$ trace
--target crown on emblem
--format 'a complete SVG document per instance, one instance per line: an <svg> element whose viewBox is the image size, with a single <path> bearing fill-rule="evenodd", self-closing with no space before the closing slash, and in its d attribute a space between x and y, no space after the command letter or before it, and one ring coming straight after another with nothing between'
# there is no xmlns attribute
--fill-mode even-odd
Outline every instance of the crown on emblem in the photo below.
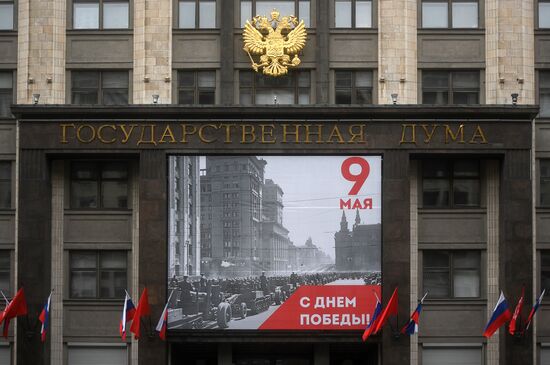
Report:
<svg viewBox="0 0 550 365"><path fill-rule="evenodd" d="M273 9L273 11L269 14L271 15L271 19L272 21L277 20L277 21L279 20L280 12L275 9Z"/></svg>

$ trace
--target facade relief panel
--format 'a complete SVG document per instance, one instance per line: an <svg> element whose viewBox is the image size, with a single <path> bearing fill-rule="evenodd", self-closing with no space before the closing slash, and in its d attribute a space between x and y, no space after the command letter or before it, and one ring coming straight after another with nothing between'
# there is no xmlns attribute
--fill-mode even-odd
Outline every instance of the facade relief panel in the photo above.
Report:
<svg viewBox="0 0 550 365"><path fill-rule="evenodd" d="M131 243L131 227L132 217L130 213L126 214L100 214L65 214L64 235L64 242L67 243Z"/></svg>
<svg viewBox="0 0 550 365"><path fill-rule="evenodd" d="M331 65L335 63L344 63L351 64L356 63L360 65L371 63L376 63L378 59L378 48L377 44L378 34L331 34L329 42L329 61Z"/></svg>
<svg viewBox="0 0 550 365"><path fill-rule="evenodd" d="M422 338L433 337L479 337L483 331L483 327L486 322L486 305L467 305L461 304L459 309L456 305L442 306L444 305L432 306L426 304L423 308L422 317L423 322L420 328L419 334Z"/></svg>
<svg viewBox="0 0 550 365"><path fill-rule="evenodd" d="M461 213L421 212L419 215L419 243L486 243L486 225L485 214L481 213Z"/></svg>
<svg viewBox="0 0 550 365"><path fill-rule="evenodd" d="M131 35L104 36L82 35L67 35L67 64L94 64L96 68L98 63L102 64L133 63L133 39Z"/></svg>
<svg viewBox="0 0 550 365"><path fill-rule="evenodd" d="M219 67L220 59L220 36L216 34L204 34L200 35L180 34L173 34L173 63L176 65L189 64L196 68L206 64L210 65L213 67Z"/></svg>
<svg viewBox="0 0 550 365"><path fill-rule="evenodd" d="M17 36L10 35L8 36L0 36L0 50L2 50L0 53L0 64L10 64L17 65Z"/></svg>
<svg viewBox="0 0 550 365"><path fill-rule="evenodd" d="M484 35L474 35L468 36L462 35L458 36L446 35L419 35L418 40L418 63L431 63L435 62L448 63L485 63Z"/></svg>
<svg viewBox="0 0 550 365"><path fill-rule="evenodd" d="M550 63L550 35L535 35L535 63Z"/></svg>
<svg viewBox="0 0 550 365"><path fill-rule="evenodd" d="M64 319L65 325L63 333L64 337L92 337L96 336L117 337L120 341L120 336L118 332L118 325L116 325L120 320L120 309L118 305L111 306L85 305L75 305L65 304L64 309Z"/></svg>
<svg viewBox="0 0 550 365"><path fill-rule="evenodd" d="M16 151L16 147L15 143L16 139L16 131L15 133L16 128L15 123L11 124L0 124L0 155L15 155ZM1 44L0 47L1 49Z"/></svg>

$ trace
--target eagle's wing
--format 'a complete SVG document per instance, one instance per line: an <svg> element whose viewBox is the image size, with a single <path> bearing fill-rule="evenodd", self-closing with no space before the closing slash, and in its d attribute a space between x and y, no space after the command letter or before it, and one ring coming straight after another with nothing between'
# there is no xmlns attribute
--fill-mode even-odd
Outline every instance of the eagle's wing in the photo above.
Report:
<svg viewBox="0 0 550 365"><path fill-rule="evenodd" d="M243 33L244 45L245 50L253 54L263 54L267 43L263 39L264 37L247 19Z"/></svg>
<svg viewBox="0 0 550 365"><path fill-rule="evenodd" d="M288 34L287 39L284 43L284 46L289 54L297 53L303 49L305 45L307 37L304 21L302 19L299 24Z"/></svg>

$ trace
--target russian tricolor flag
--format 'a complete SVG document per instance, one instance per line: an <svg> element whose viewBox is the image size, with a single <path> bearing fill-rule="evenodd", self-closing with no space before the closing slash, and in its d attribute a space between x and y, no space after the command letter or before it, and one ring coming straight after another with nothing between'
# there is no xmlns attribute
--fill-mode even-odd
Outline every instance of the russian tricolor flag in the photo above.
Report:
<svg viewBox="0 0 550 365"><path fill-rule="evenodd" d="M491 317L485 328L483 336L487 338L491 337L501 326L511 319L512 315L509 309L509 306L501 290L500 296L494 309Z"/></svg>
<svg viewBox="0 0 550 365"><path fill-rule="evenodd" d="M44 307L42 311L39 316L39 319L41 323L42 321L41 332L41 341L45 343L47 332L49 328L51 304L51 297L52 293L51 292Z"/></svg>
<svg viewBox="0 0 550 365"><path fill-rule="evenodd" d="M422 308L423 302L427 295L427 292L421 299L415 310L412 314L408 323L402 328L401 333L403 334L412 335L418 333L418 331L419 317L422 310Z"/></svg>
<svg viewBox="0 0 550 365"><path fill-rule="evenodd" d="M164 341L166 338L167 323L168 315L168 308L173 291L172 291L163 310L162 314L156 327L156 331L159 332L159 337Z"/></svg>
<svg viewBox="0 0 550 365"><path fill-rule="evenodd" d="M529 328L533 318L539 307L541 303L545 293L545 289L544 289L539 297L536 301L532 309L531 310L527 320L526 330Z"/></svg>
<svg viewBox="0 0 550 365"><path fill-rule="evenodd" d="M376 302L373 313L369 322L362 336L362 339L364 343L373 332L382 311L382 304L375 292L376 298Z"/></svg>
<svg viewBox="0 0 550 365"><path fill-rule="evenodd" d="M126 340L126 323L131 320L133 320L134 315L136 311L135 307L128 293L126 291L123 311L122 316L119 327L119 330L122 340Z"/></svg>

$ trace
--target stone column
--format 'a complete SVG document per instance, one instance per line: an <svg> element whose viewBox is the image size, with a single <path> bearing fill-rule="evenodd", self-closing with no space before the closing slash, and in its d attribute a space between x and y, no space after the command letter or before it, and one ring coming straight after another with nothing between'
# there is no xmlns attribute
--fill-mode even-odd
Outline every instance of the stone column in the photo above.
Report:
<svg viewBox="0 0 550 365"><path fill-rule="evenodd" d="M379 0L378 31L378 74L379 82L378 104L392 104L391 94L398 94L398 104L413 104L417 102L417 2L413 0Z"/></svg>
<svg viewBox="0 0 550 365"><path fill-rule="evenodd" d="M159 104L171 104L172 82L171 78L172 72L172 0L134 0L134 58L133 81L133 104L149 104L153 103L152 95L159 95Z"/></svg>
<svg viewBox="0 0 550 365"><path fill-rule="evenodd" d="M18 5L18 56L17 79L17 103L25 104L32 103L32 94L40 94L40 104L61 104L65 102L65 67L66 11L66 0L19 0Z"/></svg>
<svg viewBox="0 0 550 365"><path fill-rule="evenodd" d="M511 104L511 93L519 93L518 103L525 104L533 104L535 100L534 67L534 0L519 1L511 0L487 0L485 4L486 43L486 104Z"/></svg>
<svg viewBox="0 0 550 365"><path fill-rule="evenodd" d="M411 314L416 308L419 294L418 291L418 275L419 271L418 266L418 166L417 161L413 160L410 164L410 310ZM413 365L418 365L418 335L410 336L411 355L410 364Z"/></svg>
<svg viewBox="0 0 550 365"><path fill-rule="evenodd" d="M316 98L315 103L320 104L325 104L329 102L329 92L330 88L329 71L329 33L330 21L329 16L330 2L327 0L318 0L316 8L316 18L317 46L315 50L316 62Z"/></svg>

